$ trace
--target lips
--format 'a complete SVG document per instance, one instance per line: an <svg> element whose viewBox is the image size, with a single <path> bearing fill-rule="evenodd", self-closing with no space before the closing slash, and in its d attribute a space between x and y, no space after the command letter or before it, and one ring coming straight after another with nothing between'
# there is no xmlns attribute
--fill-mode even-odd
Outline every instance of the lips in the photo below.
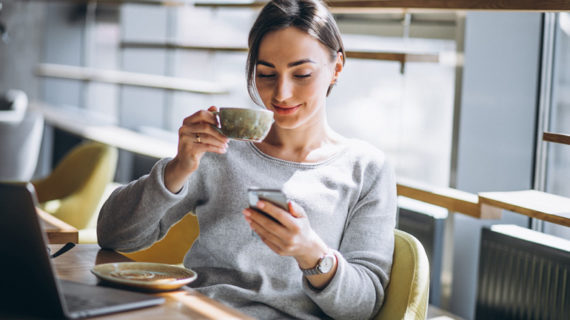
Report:
<svg viewBox="0 0 570 320"><path fill-rule="evenodd" d="M279 114L280 115L286 115L294 113L301 105L299 104L300 105L290 106L281 106L273 105L273 106L275 113Z"/></svg>

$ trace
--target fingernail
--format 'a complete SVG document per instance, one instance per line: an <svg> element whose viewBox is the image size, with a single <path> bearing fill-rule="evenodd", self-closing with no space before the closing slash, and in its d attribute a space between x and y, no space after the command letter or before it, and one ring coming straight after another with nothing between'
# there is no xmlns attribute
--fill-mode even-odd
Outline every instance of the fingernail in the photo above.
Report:
<svg viewBox="0 0 570 320"><path fill-rule="evenodd" d="M265 207L265 203L261 201L258 201L256 205L258 208L263 209Z"/></svg>
<svg viewBox="0 0 570 320"><path fill-rule="evenodd" d="M246 217L250 217L251 214L250 213L248 210L244 209L242 212Z"/></svg>

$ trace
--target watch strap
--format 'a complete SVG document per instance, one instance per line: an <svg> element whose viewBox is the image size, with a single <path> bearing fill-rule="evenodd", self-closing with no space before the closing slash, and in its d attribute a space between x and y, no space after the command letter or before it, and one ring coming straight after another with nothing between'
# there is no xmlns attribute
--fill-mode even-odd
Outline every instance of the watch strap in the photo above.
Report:
<svg viewBox="0 0 570 320"><path fill-rule="evenodd" d="M317 275L329 272L330 270L326 272L322 272L321 269L321 264L329 257L335 260L336 260L336 256L331 252L322 256L317 263L315 267L307 269L300 268L301 272L306 276Z"/></svg>
<svg viewBox="0 0 570 320"><path fill-rule="evenodd" d="M308 276L322 274L322 273L318 267L320 265L316 264L318 265L312 268L306 269L301 269L301 272L304 274L302 275Z"/></svg>

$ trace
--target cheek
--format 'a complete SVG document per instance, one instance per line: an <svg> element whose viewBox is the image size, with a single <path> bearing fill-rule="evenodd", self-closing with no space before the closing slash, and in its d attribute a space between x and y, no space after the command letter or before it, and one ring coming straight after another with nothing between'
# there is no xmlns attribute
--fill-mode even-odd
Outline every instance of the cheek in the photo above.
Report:
<svg viewBox="0 0 570 320"><path fill-rule="evenodd" d="M256 86L258 94L259 95L261 99L265 101L267 97L271 97L272 93L272 87L267 85L268 84L261 84L257 83Z"/></svg>
<svg viewBox="0 0 570 320"><path fill-rule="evenodd" d="M300 92L301 90L306 97L310 96L314 99L319 99L324 98L326 97L326 93L330 84L326 78L327 77L322 77L319 79L315 79L317 80L300 88Z"/></svg>
<svg viewBox="0 0 570 320"><path fill-rule="evenodd" d="M301 97L305 100L314 100L318 98L320 89L318 84L314 83L313 84L301 86L297 87L296 91L295 92L297 97Z"/></svg>

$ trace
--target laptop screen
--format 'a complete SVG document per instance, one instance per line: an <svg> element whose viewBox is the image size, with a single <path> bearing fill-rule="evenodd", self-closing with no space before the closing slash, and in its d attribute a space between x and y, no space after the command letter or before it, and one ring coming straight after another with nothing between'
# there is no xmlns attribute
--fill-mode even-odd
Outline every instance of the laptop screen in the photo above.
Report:
<svg viewBox="0 0 570 320"><path fill-rule="evenodd" d="M0 183L0 274L3 292L0 302L0 309L3 314L24 314L46 317L63 317L64 313L58 292L52 267L47 250L45 236L41 230L35 209L35 193L31 184L10 184Z"/></svg>
<svg viewBox="0 0 570 320"><path fill-rule="evenodd" d="M45 233L41 229L36 210L36 201L34 187L29 183L8 184L0 182L0 283L2 290L0 301L0 318L12 315L45 318L81 318L153 306L164 303L165 298L141 293L79 283L57 279L49 256Z"/></svg>

